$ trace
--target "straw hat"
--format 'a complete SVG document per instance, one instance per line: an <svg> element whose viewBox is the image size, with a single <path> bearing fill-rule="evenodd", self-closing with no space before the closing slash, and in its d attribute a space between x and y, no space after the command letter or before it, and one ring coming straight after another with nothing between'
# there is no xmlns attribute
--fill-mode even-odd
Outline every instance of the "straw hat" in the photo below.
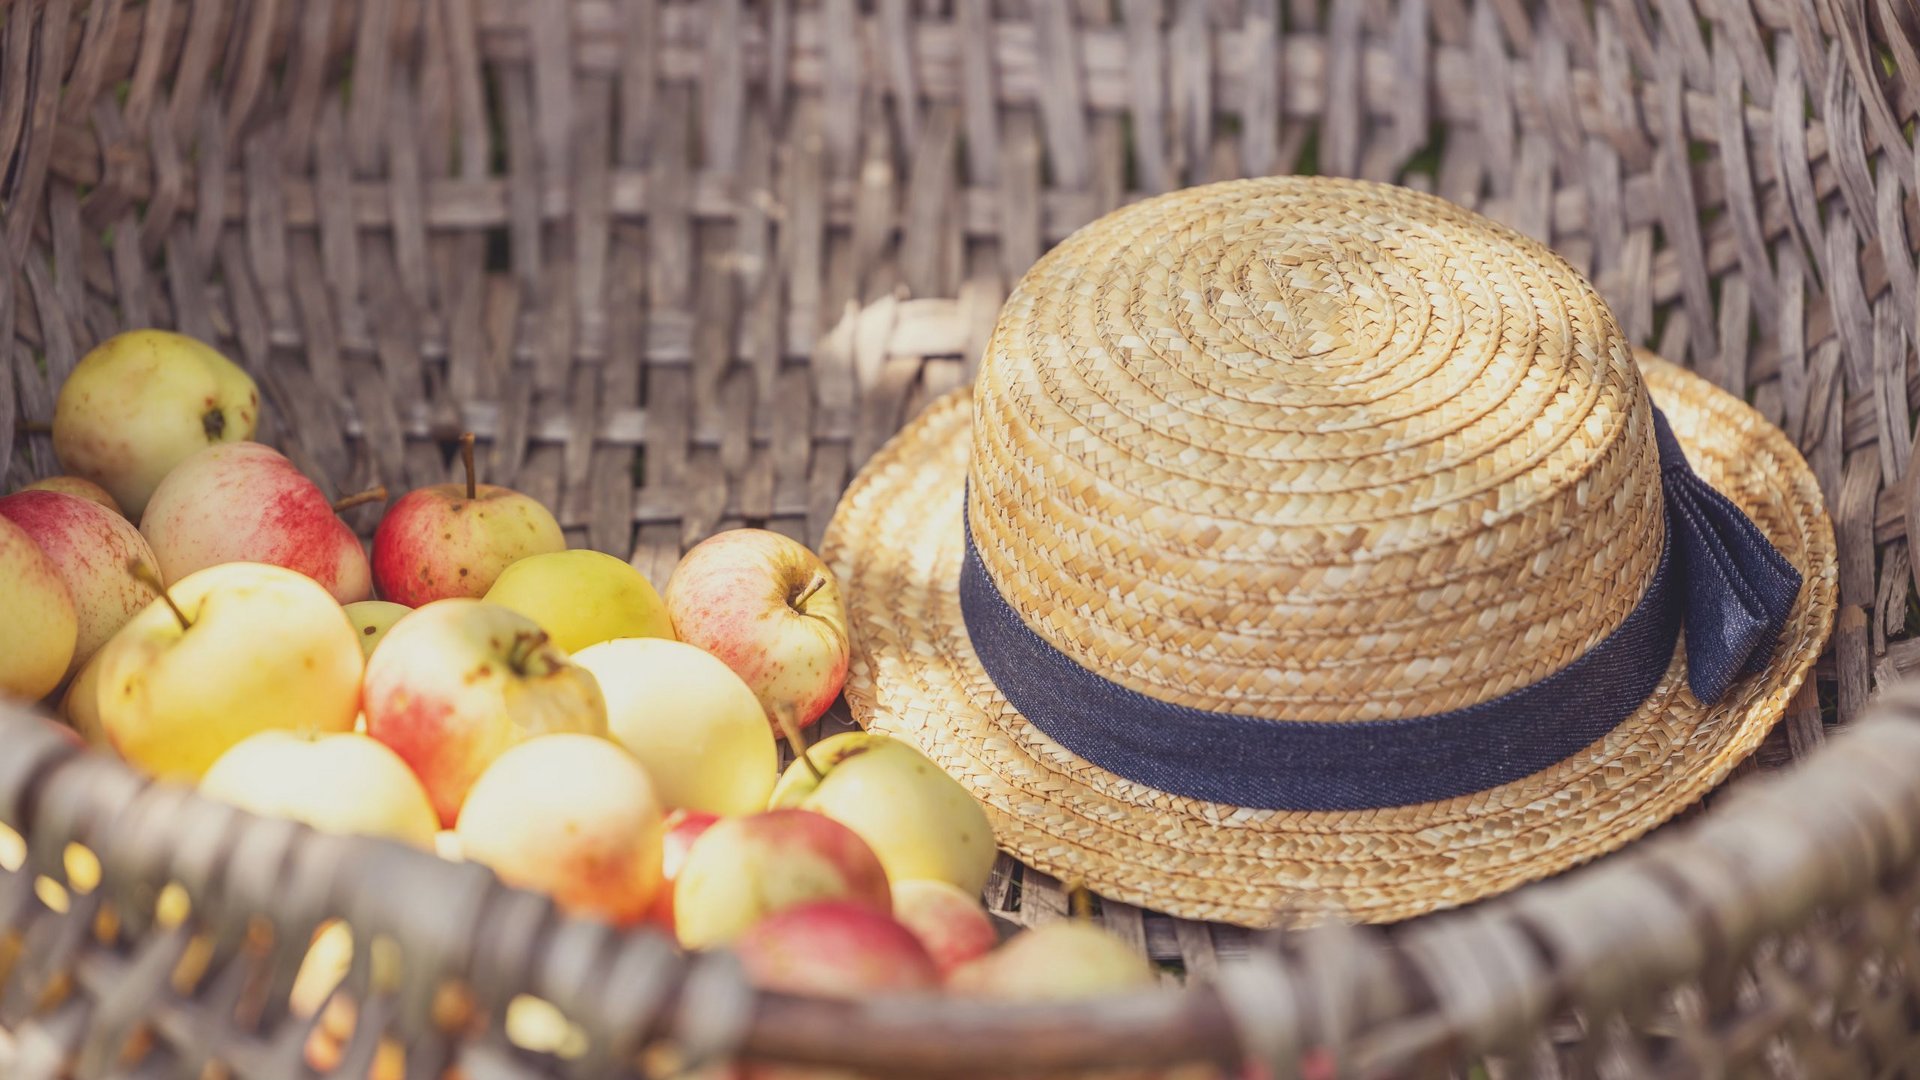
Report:
<svg viewBox="0 0 1920 1080"><path fill-rule="evenodd" d="M1814 476L1786 437L1745 404L1681 369L1631 349L1595 290L1542 245L1435 197L1367 182L1292 177L1228 182L1143 201L1082 228L1031 268L1005 304L973 388L940 399L876 455L844 495L824 547L847 589L854 654L846 694L860 723L911 741L970 787L989 809L1001 846L1031 865L1122 900L1186 917L1260 925L1328 916L1387 922L1470 901L1615 849L1700 798L1761 742L1814 664L1834 619L1836 547Z"/></svg>

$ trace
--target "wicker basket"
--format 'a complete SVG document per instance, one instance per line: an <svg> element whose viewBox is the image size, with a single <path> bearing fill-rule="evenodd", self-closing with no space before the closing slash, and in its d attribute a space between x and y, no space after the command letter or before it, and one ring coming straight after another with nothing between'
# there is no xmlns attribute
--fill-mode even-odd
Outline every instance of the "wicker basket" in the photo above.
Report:
<svg viewBox="0 0 1920 1080"><path fill-rule="evenodd" d="M689 962L658 941L564 919L474 867L249 818L143 782L34 719L0 715L0 818L27 836L27 865L0 875L0 1075L200 1076L211 1061L242 1077L300 1076L309 1023L287 1015L286 990L313 927L337 914L356 926L358 1022L335 1076L366 1076L384 1037L406 1046L407 1076L628 1075L728 1051L919 1077L1257 1057L1276 1075L1904 1076L1920 1068L1920 697L1867 698L1920 653L1908 642L1915 334L1920 13L1901 0L1340 0L705 0L18 0L0 13L0 477L10 486L56 469L44 425L62 376L91 343L125 326L172 326L218 344L255 374L269 399L263 435L336 492L447 480L446 439L478 432L484 473L556 506L573 542L627 555L659 582L685 546L724 526L761 523L816 541L849 474L926 399L963 382L1011 279L1074 227L1136 195L1233 175L1319 170L1425 186L1548 240L1599 284L1629 334L1751 400L1802 445L1825 487L1841 541L1841 613L1832 657L1746 772L1787 766L1617 857L1475 908L1382 931L1315 931L1270 942L1104 902L1095 915L1197 987L1044 1010L908 1000L847 1004L750 995L724 957ZM501 1013L521 993L555 1003L585 1031L586 1056L565 1062L517 1051L502 1035ZM1067 916L1060 884L1002 861L987 899L1021 924ZM74 842L105 866L98 888L58 892ZM160 929L154 897L171 880L193 896L189 922ZM1241 955L1254 959L1222 992L1209 976ZM373 953L400 957L398 980L373 979Z"/></svg>

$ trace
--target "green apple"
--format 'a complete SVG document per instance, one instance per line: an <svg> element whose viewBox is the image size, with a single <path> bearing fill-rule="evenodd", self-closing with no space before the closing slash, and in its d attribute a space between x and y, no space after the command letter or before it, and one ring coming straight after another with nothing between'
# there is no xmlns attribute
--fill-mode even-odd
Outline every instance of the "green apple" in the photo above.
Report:
<svg viewBox="0 0 1920 1080"><path fill-rule="evenodd" d="M154 776L197 780L222 754L247 737L268 729L318 733L351 731L357 713L364 660L352 626L326 589L304 574L267 564L229 563L190 574L128 623L101 651L96 699L100 725L119 754Z"/></svg>
<svg viewBox="0 0 1920 1080"><path fill-rule="evenodd" d="M126 332L107 339L83 357L66 379L56 401L52 435L55 452L66 469L105 488L129 517L138 520L158 483L182 460L212 444L252 439L260 407L257 384L240 367L206 344L181 334L149 329Z"/></svg>
<svg viewBox="0 0 1920 1080"><path fill-rule="evenodd" d="M931 879L948 882L975 896L984 888L997 850L985 811L966 789L910 745L875 732L847 732L824 739L807 752L813 766L796 759L780 780L768 804L773 808L796 807L822 813L849 826L871 845L893 880Z"/></svg>
<svg viewBox="0 0 1920 1080"><path fill-rule="evenodd" d="M414 610L404 605L380 600L365 600L347 604L344 609L359 635L359 640L364 654L369 658L394 624Z"/></svg>
<svg viewBox="0 0 1920 1080"><path fill-rule="evenodd" d="M99 485L82 477L67 475L55 475L25 485L19 490L24 491L44 490L73 495L94 502L116 514L123 514L119 504L108 491Z"/></svg>
<svg viewBox="0 0 1920 1080"><path fill-rule="evenodd" d="M0 610L6 613L0 620L0 696L34 701L53 691L70 668L78 638L78 618L73 600L57 566L22 528L0 517Z"/></svg>
<svg viewBox="0 0 1920 1080"><path fill-rule="evenodd" d="M520 612L541 625L561 648L573 654L597 643L626 638L674 638L673 629L662 598L642 573L626 562L597 550L570 550L529 556L506 567L484 598Z"/></svg>
<svg viewBox="0 0 1920 1080"><path fill-rule="evenodd" d="M777 748L756 695L725 663L693 646L660 638L623 638L587 646L572 659L595 675L607 702L609 733L638 759L653 778L665 807L701 810L724 816L752 813L764 809L777 775Z"/></svg>
<svg viewBox="0 0 1920 1080"><path fill-rule="evenodd" d="M399 756L378 741L357 733L309 735L267 730L239 742L213 763L200 782L199 793L258 815L289 818L324 832L387 837L431 851L439 825L424 788Z"/></svg>

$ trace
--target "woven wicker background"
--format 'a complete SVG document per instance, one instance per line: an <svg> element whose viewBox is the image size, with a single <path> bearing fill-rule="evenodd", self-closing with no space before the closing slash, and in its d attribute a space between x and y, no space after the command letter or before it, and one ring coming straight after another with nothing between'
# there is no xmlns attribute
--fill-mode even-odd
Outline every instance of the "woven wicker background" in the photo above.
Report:
<svg viewBox="0 0 1920 1080"><path fill-rule="evenodd" d="M1547 240L1597 283L1631 336L1753 401L1803 448L1825 487L1842 545L1841 610L1832 656L1756 760L1764 768L1802 757L1862 708L1874 684L1920 662L1910 641L1913 425L1920 172L1911 137L1920 102L1920 14L1909 0L831 0L17 0L0 11L0 472L7 487L57 470L44 426L62 377L92 343L125 326L169 325L216 343L258 377L269 399L264 433L335 494L382 482L399 489L451 477L450 438L476 431L485 480L518 486L555 507L573 542L627 555L658 583L685 546L719 528L751 522L816 541L850 473L926 399L963 382L1009 283L1044 249L1090 218L1139 195L1229 176L1307 170L1393 180L1438 192ZM1161 957L1204 973L1240 936L1108 905L1101 917ZM1024 922L1059 917L1068 907L1058 883L1002 865L988 898Z"/></svg>

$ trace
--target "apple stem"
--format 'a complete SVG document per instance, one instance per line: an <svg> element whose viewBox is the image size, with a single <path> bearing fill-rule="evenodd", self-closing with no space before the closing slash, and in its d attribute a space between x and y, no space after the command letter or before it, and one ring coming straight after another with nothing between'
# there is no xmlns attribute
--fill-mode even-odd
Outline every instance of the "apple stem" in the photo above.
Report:
<svg viewBox="0 0 1920 1080"><path fill-rule="evenodd" d="M175 616L183 630L190 629L192 625L191 621L171 597L159 575L149 565L138 559L129 561L128 568L129 574L155 592Z"/></svg>
<svg viewBox="0 0 1920 1080"><path fill-rule="evenodd" d="M806 587L795 598L790 601L790 606L798 612L808 600L827 584L828 579L824 573L816 572Z"/></svg>
<svg viewBox="0 0 1920 1080"><path fill-rule="evenodd" d="M460 438L462 459L465 471L467 500L472 501L477 498L477 487L475 457L475 435L471 432L464 432Z"/></svg>
<svg viewBox="0 0 1920 1080"><path fill-rule="evenodd" d="M809 748L807 740L789 707L779 706L773 710L775 719L794 751L797 759L802 762L817 782L824 781L824 774L812 760L808 752Z"/></svg>
<svg viewBox="0 0 1920 1080"><path fill-rule="evenodd" d="M372 488L346 496L332 504L333 511L338 514L362 505L375 502L385 502L388 498L388 489L383 485L377 485Z"/></svg>

